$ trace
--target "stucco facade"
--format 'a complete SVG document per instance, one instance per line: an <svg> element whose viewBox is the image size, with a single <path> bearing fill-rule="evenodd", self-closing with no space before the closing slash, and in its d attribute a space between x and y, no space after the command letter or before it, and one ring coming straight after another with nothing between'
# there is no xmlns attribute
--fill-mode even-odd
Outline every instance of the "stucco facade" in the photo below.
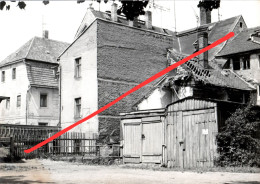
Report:
<svg viewBox="0 0 260 184"><path fill-rule="evenodd" d="M61 84L61 125L63 128L68 126L85 117L98 109L98 95L97 68L97 22L94 22L84 34L75 42L74 42L60 58ZM77 126L73 131L82 132L89 132L98 133L98 117L94 117L81 125ZM78 78L75 77L75 58L81 58L81 76ZM81 98L81 112L80 117L75 117L75 98Z"/></svg>
<svg viewBox="0 0 260 184"><path fill-rule="evenodd" d="M59 96L59 82L57 72L58 66L57 57L69 44L45 38L34 37L26 43L15 52L11 54L2 61L0 63L0 124L11 124L30 125L53 126L59 126L60 119Z"/></svg>
<svg viewBox="0 0 260 184"><path fill-rule="evenodd" d="M0 68L0 76L4 70L5 74L5 82L1 81L0 84L0 96L7 97L11 98L10 99L10 104L8 108L7 106L7 100L5 99L1 101L0 106L0 123L5 124L25 124L26 110L26 96L29 84L29 81L27 77L27 73L25 64L23 62L19 62L19 63L14 64L3 67ZM17 96L21 94L21 106L17 108ZM12 69L16 67L16 79L12 79Z"/></svg>
<svg viewBox="0 0 260 184"><path fill-rule="evenodd" d="M10 104L8 106L7 103L8 103L6 98L1 101L0 106L0 123L5 124L10 124L33 125L40 125L57 126L59 122L59 101L58 88L35 87L30 85L28 78L27 72L26 61L15 63L7 66L1 67L0 72L5 71L5 81L0 83L0 96L8 98ZM47 107L40 107L40 94L47 94ZM15 67L16 71L16 75L15 79L12 79L12 71ZM18 95L21 99L20 103L18 101ZM18 102L20 105L18 107Z"/></svg>

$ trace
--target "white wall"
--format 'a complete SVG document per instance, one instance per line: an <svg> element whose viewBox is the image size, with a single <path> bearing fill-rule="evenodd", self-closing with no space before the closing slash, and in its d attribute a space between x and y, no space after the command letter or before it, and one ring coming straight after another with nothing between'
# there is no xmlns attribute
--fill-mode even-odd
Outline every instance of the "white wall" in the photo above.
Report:
<svg viewBox="0 0 260 184"><path fill-rule="evenodd" d="M12 124L25 124L26 100L26 93L28 88L29 82L27 76L26 67L24 63L23 62L19 62L19 63L14 64L3 67L0 68L0 77L1 79L2 71L5 71L5 82L0 82L0 96L3 96L10 97L10 109L6 109L6 100L3 100L0 104L0 123L5 124L5 123ZM21 107L17 108L17 95L21 95ZM12 69L16 67L16 79L12 79Z"/></svg>
<svg viewBox="0 0 260 184"><path fill-rule="evenodd" d="M38 125L39 122L44 123L48 123L48 126L57 126L59 122L59 92L57 88L52 89L44 88L31 87L28 94L28 108L27 106L28 114L28 125ZM40 93L47 94L47 107L40 107Z"/></svg>
<svg viewBox="0 0 260 184"><path fill-rule="evenodd" d="M97 71L97 26L96 21L60 58L61 72L61 103L62 107L61 118L61 124L63 128L68 126L85 117L98 109L98 94ZM74 128L73 131L82 132L91 132L98 133L98 120L96 116L81 125ZM79 58L77 57L81 57L81 79L74 79L74 66L75 58ZM81 97L81 111L82 113L81 118L74 118L75 98Z"/></svg>

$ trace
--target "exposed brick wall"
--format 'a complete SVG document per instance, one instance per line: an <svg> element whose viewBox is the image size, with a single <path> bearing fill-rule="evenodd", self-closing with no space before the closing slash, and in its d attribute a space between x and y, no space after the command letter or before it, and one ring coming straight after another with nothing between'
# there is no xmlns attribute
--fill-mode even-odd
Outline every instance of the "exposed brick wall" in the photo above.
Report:
<svg viewBox="0 0 260 184"><path fill-rule="evenodd" d="M98 77L119 80L136 82L139 83L148 78L159 71L165 68L167 61L166 57L166 53L167 49L172 47L173 43L171 38L164 36L145 31L132 28L109 23L99 20L98 23L98 44L97 42L98 50Z"/></svg>
<svg viewBox="0 0 260 184"><path fill-rule="evenodd" d="M138 84L165 68L167 64L167 60L166 56L167 50L173 46L173 38L146 31L129 27L106 22L107 21L99 20L97 22L97 63L98 85L98 108L100 108L118 97ZM156 81L155 81L149 86L147 86L130 95L102 113L101 115L118 116L120 112L128 112L132 110L132 106L143 96L148 92ZM99 129L102 137L105 139L105 134L108 135L115 130L119 132L120 119L116 118L109 118L99 117Z"/></svg>
<svg viewBox="0 0 260 184"><path fill-rule="evenodd" d="M135 85L124 83L109 82L109 81L98 80L98 96L99 96L98 100L99 108L103 107L104 106L110 102L114 100L121 95L135 86ZM133 93L129 95L108 109L102 113L101 114L105 115L118 116L120 112L128 112L132 110L132 107L137 101L139 99L147 93L151 88L147 86L144 86L144 87Z"/></svg>

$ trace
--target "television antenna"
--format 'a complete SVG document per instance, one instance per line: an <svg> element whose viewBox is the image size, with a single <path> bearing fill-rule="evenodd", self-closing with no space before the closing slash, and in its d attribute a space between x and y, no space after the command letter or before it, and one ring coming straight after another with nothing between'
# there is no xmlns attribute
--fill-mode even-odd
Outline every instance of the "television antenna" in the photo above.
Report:
<svg viewBox="0 0 260 184"><path fill-rule="evenodd" d="M163 12L170 12L170 8L165 7L156 3L155 4L155 0L150 0L148 6L149 8L155 10L159 10L160 11L161 25L162 28L162 19L163 15L162 17Z"/></svg>

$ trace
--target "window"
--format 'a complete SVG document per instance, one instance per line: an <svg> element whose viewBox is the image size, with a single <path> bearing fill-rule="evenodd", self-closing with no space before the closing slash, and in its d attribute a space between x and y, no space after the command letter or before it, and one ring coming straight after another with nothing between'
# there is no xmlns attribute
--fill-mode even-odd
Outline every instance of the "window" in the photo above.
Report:
<svg viewBox="0 0 260 184"><path fill-rule="evenodd" d="M12 79L16 79L16 68L13 68L12 71Z"/></svg>
<svg viewBox="0 0 260 184"><path fill-rule="evenodd" d="M244 27L243 26L243 23L241 21L240 23L240 28Z"/></svg>
<svg viewBox="0 0 260 184"><path fill-rule="evenodd" d="M238 57L234 57L236 58L233 58L233 69L236 70L240 70L240 61Z"/></svg>
<svg viewBox="0 0 260 184"><path fill-rule="evenodd" d="M5 82L5 71L2 71L2 75L1 80L3 82Z"/></svg>
<svg viewBox="0 0 260 184"><path fill-rule="evenodd" d="M258 94L260 97L260 84L258 87Z"/></svg>
<svg viewBox="0 0 260 184"><path fill-rule="evenodd" d="M75 116L76 118L80 117L81 113L81 98L76 98L75 101Z"/></svg>
<svg viewBox="0 0 260 184"><path fill-rule="evenodd" d="M38 125L41 126L47 126L49 124L45 122L39 122Z"/></svg>
<svg viewBox="0 0 260 184"><path fill-rule="evenodd" d="M76 60L75 58L75 78L80 78L81 76L81 58L77 58Z"/></svg>
<svg viewBox="0 0 260 184"><path fill-rule="evenodd" d="M260 54L258 57L258 66L260 69Z"/></svg>
<svg viewBox="0 0 260 184"><path fill-rule="evenodd" d="M21 105L21 95L18 95L17 98L17 107L20 107Z"/></svg>
<svg viewBox="0 0 260 184"><path fill-rule="evenodd" d="M243 69L250 69L250 56L248 55L244 56L242 58L243 65Z"/></svg>
<svg viewBox="0 0 260 184"><path fill-rule="evenodd" d="M10 109L10 98L7 98L6 101L6 109Z"/></svg>
<svg viewBox="0 0 260 184"><path fill-rule="evenodd" d="M40 94L40 107L47 107L47 94Z"/></svg>

